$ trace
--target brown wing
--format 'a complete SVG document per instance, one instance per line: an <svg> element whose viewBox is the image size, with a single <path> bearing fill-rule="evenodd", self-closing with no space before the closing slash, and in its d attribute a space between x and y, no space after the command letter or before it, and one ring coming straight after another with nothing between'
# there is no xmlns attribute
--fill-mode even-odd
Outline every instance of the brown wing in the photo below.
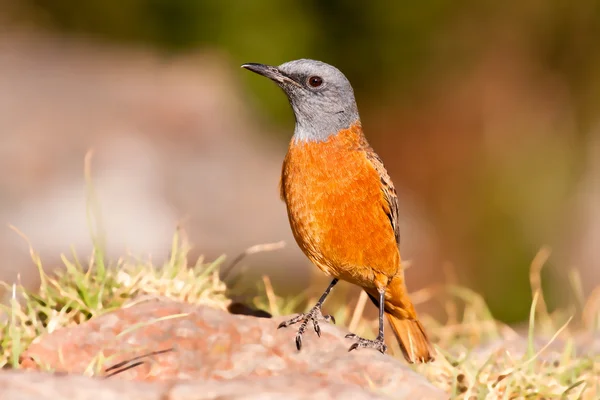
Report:
<svg viewBox="0 0 600 400"><path fill-rule="evenodd" d="M284 184L285 174L285 169L288 158L288 157L289 152L284 159L282 166L280 178L279 183L279 189L280 199L285 202L285 188Z"/></svg>
<svg viewBox="0 0 600 400"><path fill-rule="evenodd" d="M394 232L395 238L398 245L400 244L399 214L398 213L399 207L397 194L391 179L386 170L381 159L368 144L364 143L363 148L366 154L368 160L372 163L380 178L381 188L386 204L384 210L389 219Z"/></svg>

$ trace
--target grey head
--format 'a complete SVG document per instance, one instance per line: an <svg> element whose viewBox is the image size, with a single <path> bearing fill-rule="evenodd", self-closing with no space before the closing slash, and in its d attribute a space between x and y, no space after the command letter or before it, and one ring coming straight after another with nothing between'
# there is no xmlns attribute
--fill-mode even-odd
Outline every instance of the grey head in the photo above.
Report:
<svg viewBox="0 0 600 400"><path fill-rule="evenodd" d="M277 67L262 64L250 63L242 65L242 67L273 80L286 93L295 114L296 122L294 138L300 141L323 141L340 130L346 129L359 120L359 116L353 90L351 84L341 71L330 65L319 61L307 59L299 59L282 64Z"/></svg>

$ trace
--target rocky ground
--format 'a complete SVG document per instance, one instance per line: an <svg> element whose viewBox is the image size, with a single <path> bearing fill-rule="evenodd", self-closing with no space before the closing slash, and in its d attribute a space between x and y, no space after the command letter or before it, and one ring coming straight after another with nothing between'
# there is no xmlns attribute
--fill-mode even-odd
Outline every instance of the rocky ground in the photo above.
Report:
<svg viewBox="0 0 600 400"><path fill-rule="evenodd" d="M345 330L324 323L320 339L313 331L306 333L303 350L299 352L294 348L294 330L276 330L281 318L270 319L231 314L217 309L166 300L151 300L104 315L74 327L60 329L35 341L21 357L21 365L26 371L7 372L0 375L0 398L45 399L138 399L278 399L284 396L289 399L390 399L445 399L449 397L402 362L390 356L369 350L348 352L349 340L344 338Z"/></svg>

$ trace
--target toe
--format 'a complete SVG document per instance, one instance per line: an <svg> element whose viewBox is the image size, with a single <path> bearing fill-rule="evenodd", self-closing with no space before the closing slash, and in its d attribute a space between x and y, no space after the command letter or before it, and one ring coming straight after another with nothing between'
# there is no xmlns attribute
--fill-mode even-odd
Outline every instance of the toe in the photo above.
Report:
<svg viewBox="0 0 600 400"><path fill-rule="evenodd" d="M333 323L334 324L336 323L335 318L331 315L325 315L324 317L323 315L323 320L329 323Z"/></svg>
<svg viewBox="0 0 600 400"><path fill-rule="evenodd" d="M317 320L313 321L314 329L316 333L319 336L317 337L321 337L321 329L319 325L316 321Z"/></svg>

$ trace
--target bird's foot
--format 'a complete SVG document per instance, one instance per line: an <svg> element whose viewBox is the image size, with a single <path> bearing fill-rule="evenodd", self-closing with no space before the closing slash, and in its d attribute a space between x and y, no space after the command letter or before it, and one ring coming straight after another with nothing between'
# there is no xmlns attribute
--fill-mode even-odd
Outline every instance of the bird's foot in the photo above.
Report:
<svg viewBox="0 0 600 400"><path fill-rule="evenodd" d="M336 323L334 317L330 315L323 315L321 309L321 305L319 303L308 312L301 314L287 321L285 321L279 324L278 329L281 328L290 326L299 322L301 322L300 326L297 332L295 340L297 349L300 350L302 346L302 337L309 323L312 322L314 330L320 338L321 334L321 330L318 322L321 321Z"/></svg>
<svg viewBox="0 0 600 400"><path fill-rule="evenodd" d="M358 335L350 333L345 336L347 338L356 339L355 343L351 345L348 351L351 351L360 348L371 348L375 349L379 351L383 354L387 351L387 347L384 342L384 338L383 335L379 335L375 340L366 339L358 336Z"/></svg>

